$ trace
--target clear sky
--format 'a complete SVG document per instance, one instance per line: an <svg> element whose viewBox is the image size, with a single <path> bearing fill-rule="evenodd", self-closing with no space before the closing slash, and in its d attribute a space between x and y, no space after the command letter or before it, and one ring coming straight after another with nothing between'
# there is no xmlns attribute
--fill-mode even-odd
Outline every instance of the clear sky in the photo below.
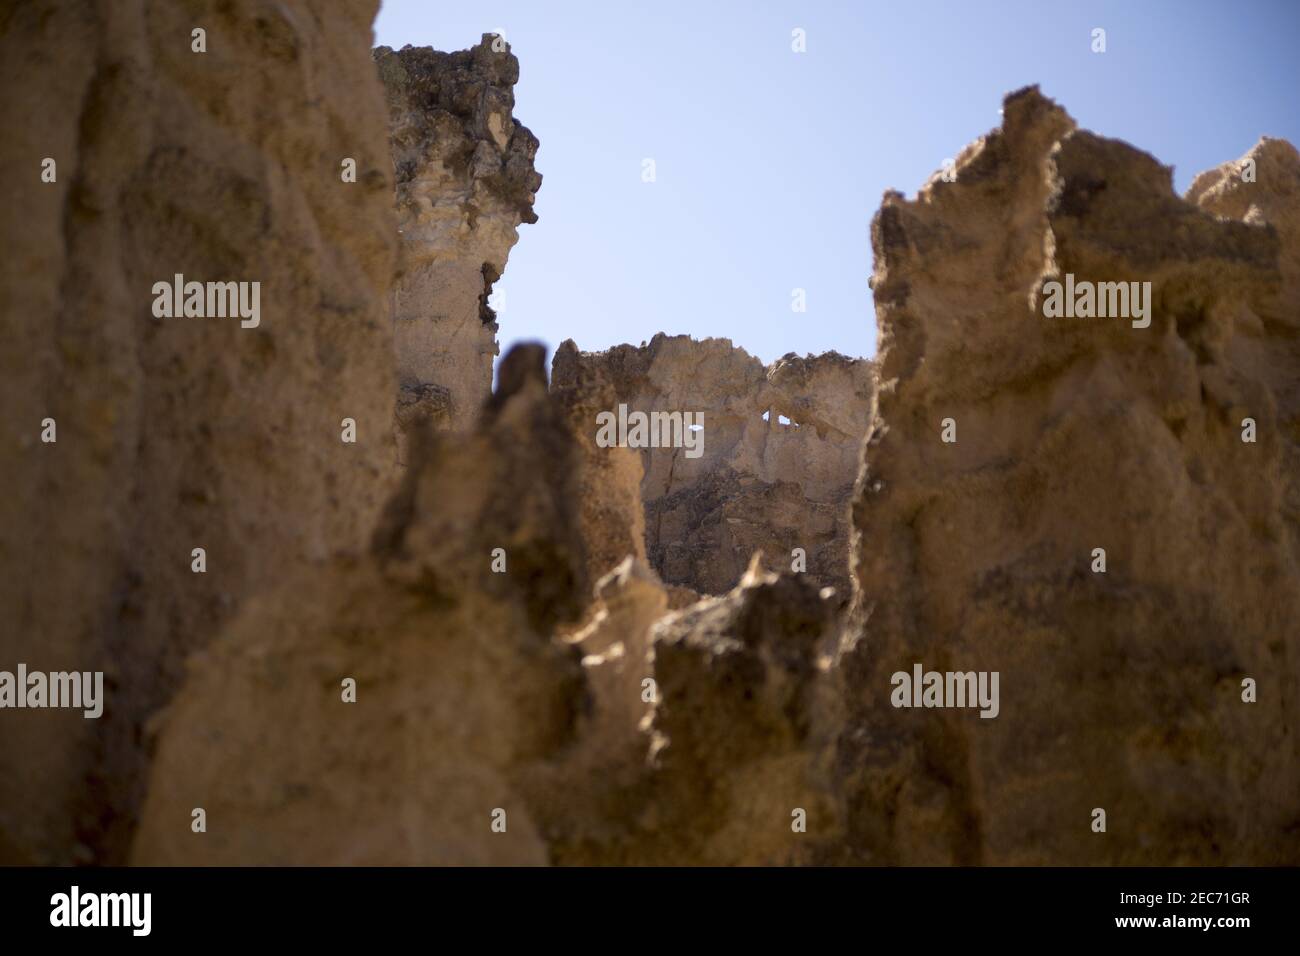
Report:
<svg viewBox="0 0 1300 956"><path fill-rule="evenodd" d="M540 138L538 224L523 226L502 281L501 343L540 338L552 348L572 337L584 351L647 340L656 332L725 337L768 362L788 352L873 355L875 346L869 225L883 192L894 187L910 195L964 145L997 125L1003 94L1035 82L1084 127L1134 144L1175 167L1175 187L1183 192L1196 173L1245 153L1262 134L1300 140L1300 0L1059 2L1052 0L833 2L562 0L384 0L375 28L377 45L466 49L487 32L503 31L522 64L515 116ZM1092 53L1092 30L1106 30L1106 53ZM790 309L795 288L806 289L806 313ZM806 30L806 53L791 51L794 29ZM644 159L654 159L656 182L642 182Z"/></svg>

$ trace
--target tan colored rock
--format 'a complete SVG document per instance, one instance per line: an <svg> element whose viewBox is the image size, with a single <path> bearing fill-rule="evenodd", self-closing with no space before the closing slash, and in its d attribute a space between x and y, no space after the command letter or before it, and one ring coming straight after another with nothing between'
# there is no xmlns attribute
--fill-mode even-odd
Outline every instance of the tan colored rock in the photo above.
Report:
<svg viewBox="0 0 1300 956"><path fill-rule="evenodd" d="M646 862L717 865L761 865L815 863L843 836L838 797L829 789L825 763L842 720L830 655L834 635L835 603L816 589L808 575L767 573L756 558L735 589L722 598L706 599L661 621L652 631L654 671L659 693L650 728L655 737L654 830L642 850Z"/></svg>
<svg viewBox="0 0 1300 956"><path fill-rule="evenodd" d="M655 696L650 631L669 612L668 594L655 573L641 560L630 556L597 582L594 602L582 627L563 639L578 648L591 702L579 721L578 743L561 766L552 768L546 778L556 787L552 797L533 795L534 802L569 804L575 779L591 781L583 788L594 796L598 805L609 792L638 786L644 777L650 749L649 720ZM606 807L581 814L598 830L623 827L625 821Z"/></svg>
<svg viewBox="0 0 1300 956"><path fill-rule="evenodd" d="M1003 125L958 156L955 183L933 178L913 201L890 192L873 224L879 364L830 355L763 364L725 341L665 337L591 356L562 345L548 392L540 346L511 352L488 398L496 329L484 299L532 205L536 140L510 118L518 64L507 50L367 52L375 4L266 7L238 2L203 6L54 3L4 14L0 175L9 186L3 309L0 536L0 665L109 672L104 719L51 710L0 711L0 810L0 862L163 864L1286 864L1300 859L1300 657L1300 155L1276 139L1196 179L1185 199L1172 194L1170 170L1129 145L1084 132L1034 88L1007 97ZM153 284L179 272L192 279L261 282L261 322L153 318ZM594 415L617 408L704 413L704 454L598 447ZM894 674L913 669L998 673L998 711L893 707ZM1044 317L1051 282L1150 282L1150 320ZM404 265L398 296L385 303L398 249L388 160L397 168ZM393 416L409 441L409 466L394 492ZM207 54L189 52L194 19L207 23ZM808 573L788 573L791 548L807 549ZM191 573L191 547L207 548L207 573ZM58 159L58 182L39 181L43 157ZM44 417L57 419L58 442L39 441ZM341 442L342 418L356 420L358 444Z"/></svg>
<svg viewBox="0 0 1300 956"><path fill-rule="evenodd" d="M1031 88L1006 98L1003 125L960 154L955 183L932 179L913 202L889 193L873 224L881 381L856 516L855 571L865 632L843 657L850 712L838 760L852 838L842 859L886 863L1039 864L1292 864L1300 855L1296 620L1300 620L1294 417L1296 301L1278 295L1294 271L1298 163L1293 149L1266 145L1257 151L1269 172L1249 188L1201 178L1192 193L1219 218L1172 193L1170 169L1125 143L1078 131L1065 112ZM891 707L891 675L920 663L928 670L1000 672L1000 714L987 720L971 710ZM1070 274L1082 282L1151 282L1151 322L1143 329L1126 318L1045 318L1046 283ZM1242 680L1258 681L1258 703L1243 703ZM1257 420L1259 441L1242 443L1245 417ZM1092 831L1096 808L1106 810L1106 833ZM951 418L957 441L941 441L942 420ZM1096 548L1105 548L1106 573L1095 573Z"/></svg>
<svg viewBox="0 0 1300 956"><path fill-rule="evenodd" d="M619 397L614 383L603 377L583 374L581 355L571 341L565 341L552 360L551 392L564 409L572 433L583 451L583 466L581 470L581 519L591 578L598 579L617 568L628 556L644 562L646 558L645 514L641 494L644 472L642 455L632 448L598 448L593 421L598 410L616 406Z"/></svg>
<svg viewBox="0 0 1300 956"><path fill-rule="evenodd" d="M2 15L0 180L6 183L0 318L0 446L0 602L8 615L0 637L0 668L107 671L105 712L97 722L65 710L0 712L0 755L13 772L0 773L0 863L114 862L123 859L145 775L140 726L175 688L185 655L204 646L254 588L275 582L287 565L361 543L389 489L393 403L392 340L384 303L397 252L382 99L368 45L376 2L129 4L99 0L18 5ZM242 329L237 318L154 318L154 285L178 274L188 281L260 282L260 325ZM207 573L191 573L191 551L206 548ZM357 422L357 444L340 442L343 418ZM42 419L56 421L57 443L41 443ZM206 53L192 52L191 30L206 28ZM342 182L343 159L356 160L357 183ZM56 182L41 182L43 159L55 159Z"/></svg>
<svg viewBox="0 0 1300 956"><path fill-rule="evenodd" d="M569 408L576 428L584 435L597 469L612 468L604 459L627 450L595 447L596 415L625 403L629 411L703 413L703 453L692 459L683 448L642 448L646 554L665 581L704 593L724 593L736 584L754 552L761 551L773 567L792 568L794 548L804 549L807 573L818 586L832 586L847 594L848 508L872 393L871 362L830 353L815 357L786 356L768 367L725 340L660 335L643 347L620 346L603 353L580 353L571 341L561 345L553 362L552 387Z"/></svg>
<svg viewBox="0 0 1300 956"><path fill-rule="evenodd" d="M1300 513L1300 460L1300 378L1295 372L1300 366L1300 335L1294 334L1300 314L1296 304L1300 301L1300 159L1294 146L1286 141L1265 137L1240 160L1226 163L1197 177L1186 197L1210 213L1250 223L1265 223L1275 229L1279 240L1278 265L1281 282L1252 290L1250 311L1259 321L1247 317L1232 340L1235 361L1247 366L1252 374L1262 380L1277 403L1278 431L1291 439L1278 445L1282 476L1290 476L1284 509L1292 515Z"/></svg>
<svg viewBox="0 0 1300 956"><path fill-rule="evenodd" d="M826 784L835 735L841 725L838 686L829 668L835 636L835 603L817 592L806 575L773 575L754 563L733 591L652 621L665 608L665 595L652 571L630 560L602 581L600 612L579 638L584 651L600 649L583 661L594 704L573 747L559 760L534 769L527 777L530 804L548 837L552 863L591 865L752 865L820 862L842 836L839 801Z"/></svg>
<svg viewBox="0 0 1300 956"><path fill-rule="evenodd" d="M250 604L218 642L192 664L188 681L159 723L157 753L132 859L139 864L534 864L548 861L547 844L516 781L532 766L570 745L587 696L577 653L550 637L559 624L575 619L586 601L585 559L575 516L577 452L557 408L547 395L541 347L519 347L503 360L499 386L473 434L433 436L417 444L403 486L390 502L370 554L300 569L286 585ZM207 833L189 832L193 807L207 810ZM355 704L343 701L343 679L355 679ZM505 552L505 571L491 570L495 548ZM505 833L491 829L497 809L505 810Z"/></svg>
<svg viewBox="0 0 1300 956"><path fill-rule="evenodd" d="M837 830L839 807L823 783L840 704L829 674L835 607L804 575L773 576L755 564L733 592L668 615L668 592L644 563L630 557L597 584L595 615L565 643L552 636L583 609L585 559L576 492L583 456L543 379L540 348L519 348L502 365L500 387L472 435L427 437L376 533L372 553L303 568L280 588L248 604L224 636L192 661L189 680L156 725L157 753L132 859L138 864L295 864L774 863L818 860ZM195 806L206 810L207 832L190 833L189 816ZM495 545L508 557L504 573L490 570ZM490 829L497 809L507 812L507 833ZM813 836L793 826L796 812L813 821ZM348 676L356 680L356 703L341 696Z"/></svg>
<svg viewBox="0 0 1300 956"><path fill-rule="evenodd" d="M474 49L448 54L425 48L375 48L374 56L386 94L401 243L400 274L390 298L401 399L399 424L420 416L439 426L465 430L491 391L498 325L488 299L518 237L517 226L538 221L531 206L542 179L532 166L539 142L512 114L520 64L503 40L487 34Z"/></svg>

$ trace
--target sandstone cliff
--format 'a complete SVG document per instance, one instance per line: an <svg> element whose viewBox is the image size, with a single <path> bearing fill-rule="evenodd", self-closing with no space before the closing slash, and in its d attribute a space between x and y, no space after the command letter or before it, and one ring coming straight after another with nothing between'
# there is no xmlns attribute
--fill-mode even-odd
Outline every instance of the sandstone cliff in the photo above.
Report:
<svg viewBox="0 0 1300 956"><path fill-rule="evenodd" d="M378 3L130 3L69 1L14 6L3 13L0 177L6 185L1 353L0 598L7 620L0 634L0 667L107 671L107 703L99 721L69 711L7 710L0 714L0 752L11 771L0 775L0 860L7 862L112 862L124 855L146 771L142 724L175 690L186 654L203 647L253 589L276 580L284 567L360 544L372 528L391 476L394 376L386 300L397 246L381 89L369 53L369 27ZM239 317L154 318L152 286L178 274L187 281L260 282L260 325L243 329ZM206 549L206 573L192 572L194 548ZM345 417L356 422L356 443L340 441ZM356 183L342 181L344 159L356 161ZM55 420L55 443L41 441L46 418ZM41 181L46 159L53 159L53 182ZM204 52L195 52L195 29L204 30Z"/></svg>
<svg viewBox="0 0 1300 956"><path fill-rule="evenodd" d="M855 568L866 635L845 655L850 711L837 760L853 838L847 858L903 863L1294 863L1300 856L1300 761L1296 694L1300 584L1297 481L1295 230L1300 174L1295 150L1276 142L1256 148L1261 174L1249 184L1224 169L1198 180L1189 202L1172 193L1170 169L1127 144L1078 130L1062 109L1030 88L1007 97L1003 125L959 156L955 183L933 178L914 201L888 194L873 223L881 382L855 514ZM940 670L1001 672L1001 714L985 721L968 711L895 709L889 703L890 674L920 663ZM1149 281L1153 308L1148 328L1115 318L1044 318L1043 283L1068 274L1082 281ZM1258 682L1258 702L1244 702L1245 679ZM1107 813L1105 834L1090 827L1096 809ZM1257 441L1243 441L1248 417L1257 423ZM944 419L952 419L956 441L942 441Z"/></svg>
<svg viewBox="0 0 1300 956"><path fill-rule="evenodd" d="M513 117L513 87L519 79L519 62L502 39L487 34L475 49L449 54L426 48L377 48L373 53L386 94L401 243L400 274L390 293L399 386L399 420L404 426L419 416L455 430L468 428L491 389L498 325L488 299L517 239L517 226L538 221L531 206L542 179L533 166L539 141Z"/></svg>
<svg viewBox="0 0 1300 956"><path fill-rule="evenodd" d="M587 598L581 537L575 520L577 451L559 411L546 394L542 349L518 348L503 361L500 387L472 435L429 436L415 442L411 466L388 506L369 553L299 570L281 587L248 604L221 641L194 662L189 680L166 716L132 861L144 864L535 864L548 862L547 843L519 790L521 776L571 743L587 695L576 652L552 638L557 625L576 618ZM195 835L186 823L194 806L207 810L207 833ZM505 833L490 829L494 810L504 811ZM492 569L495 549L505 552L505 564ZM356 698L347 701L344 682L351 679Z"/></svg>
<svg viewBox="0 0 1300 956"><path fill-rule="evenodd" d="M0 639L0 665L109 672L104 719L51 710L0 711L0 754L22 772L0 775L0 862L353 864L1295 863L1300 857L1297 621L1300 601L1300 156L1272 139L1173 194L1169 169L1131 146L1086 132L1034 88L1007 97L1003 122L910 200L890 192L872 224L879 360L788 356L768 367L725 341L667 337L590 356L562 345L548 391L540 347L512 350L489 394L496 331L485 298L532 206L536 141L510 117L517 61L490 41L459 54L366 49L374 5L101 4L14 8L3 19L4 129L0 170L13 195L2 266L6 467L0 481L0 599L12 615ZM593 417L617 407L704 413L702 455L603 446ZM154 317L152 286L178 273L197 281L259 281L262 321ZM893 675L914 668L1000 674L997 714L893 706ZM1150 283L1149 320L1046 317L1048 289L1063 281ZM409 440L406 469L394 474L393 415ZM794 547L807 550L807 572L789 572ZM57 180L40 181L45 157L57 158Z"/></svg>
<svg viewBox="0 0 1300 956"><path fill-rule="evenodd" d="M839 725L839 703L827 673L833 652L835 608L804 576L768 574L755 564L733 592L669 615L668 595L652 571L632 557L596 585L597 608L586 627L562 639L560 628L576 621L588 598L577 480L584 457L559 404L546 390L540 347L519 347L504 359L498 388L472 434L417 439L411 468L387 507L369 554L302 569L279 588L248 603L222 639L192 661L191 676L165 715L133 861L142 864L317 864L766 863L816 860L838 807L813 766L828 753ZM790 827L792 807L811 816L822 832L806 842ZM193 807L205 808L208 831L197 838L187 825Z"/></svg>
<svg viewBox="0 0 1300 956"><path fill-rule="evenodd" d="M814 582L848 595L848 509L872 395L871 362L830 353L814 357L786 356L767 367L726 340L659 335L642 347L623 345L602 353L580 353L571 341L561 345L553 361L552 388L570 410L577 431L591 437L596 469L621 450L595 447L596 415L625 405L630 411L703 414L702 447L696 458L681 448L640 448L646 555L665 581L708 594L723 594L737 583L755 551L763 553L770 566L789 569L798 562Z"/></svg>

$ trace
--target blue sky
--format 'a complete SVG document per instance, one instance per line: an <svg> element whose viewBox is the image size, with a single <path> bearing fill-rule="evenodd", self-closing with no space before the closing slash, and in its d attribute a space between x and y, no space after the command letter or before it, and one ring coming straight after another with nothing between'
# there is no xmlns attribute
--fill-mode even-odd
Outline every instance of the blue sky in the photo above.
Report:
<svg viewBox="0 0 1300 956"><path fill-rule="evenodd" d="M875 348L869 225L883 192L894 187L910 195L965 144L997 125L1003 94L1036 82L1086 129L1129 141L1175 167L1175 185L1181 193L1196 173L1242 154L1263 134L1300 142L1300 2L1013 2L721 2L622 2L385 0L375 26L376 44L466 49L484 33L502 30L522 63L515 115L540 138L538 224L523 226L502 281L501 343L540 338L552 348L571 336L584 351L647 340L657 331L727 338L768 362L788 352L873 355ZM1106 29L1106 53L1092 53L1091 31ZM793 29L806 30L807 53L791 51ZM806 289L807 312L791 311L794 288ZM655 160L656 183L642 182L643 159Z"/></svg>

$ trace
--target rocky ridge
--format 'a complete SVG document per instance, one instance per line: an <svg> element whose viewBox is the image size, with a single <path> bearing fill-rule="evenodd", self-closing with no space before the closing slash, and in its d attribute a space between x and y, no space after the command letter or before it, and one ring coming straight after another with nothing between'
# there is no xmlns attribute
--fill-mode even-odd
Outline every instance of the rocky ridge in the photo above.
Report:
<svg viewBox="0 0 1300 956"><path fill-rule="evenodd" d="M209 11L210 61L185 60L189 16L144 22L133 7L64 4L51 17L11 14L1 62L11 86L50 98L6 101L5 181L25 181L47 151L61 156L60 182L20 191L23 256L6 264L6 434L17 467L4 475L3 597L18 612L0 647L8 660L111 673L105 721L41 710L0 714L3 752L26 770L0 783L0 860L164 864L1143 864L1294 863L1300 856L1296 638L1300 593L1299 156L1274 139L1173 193L1169 169L1130 145L1085 132L1034 87L1007 97L1003 121L911 200L890 192L872 223L879 357L872 364L833 355L763 364L723 341L663 337L593 356L563 345L548 390L541 348L513 349L488 395L495 331L481 304L531 206L536 141L509 116L518 61L490 40L462 54L366 49L373 9L310 4L311 19L239 4ZM257 330L149 315L149 285L172 274L262 279L264 320ZM706 413L705 454L686 467L674 451L600 447L592 413L623 403ZM913 668L1000 674L998 714L895 706L894 677ZM1150 322L1043 316L1048 285L1068 275L1082 282L1150 282ZM53 66L47 30L83 46L81 73ZM788 571L788 550L810 540L808 573ZM57 444L32 438L46 414L60 421ZM398 417L406 467L393 470L393 416ZM357 182L337 178L340 158L357 159ZM359 442L339 440L343 416L359 424ZM207 571L190 570L195 543L208 548Z"/></svg>
<svg viewBox="0 0 1300 956"><path fill-rule="evenodd" d="M736 585L755 551L773 567L801 567L815 583L848 595L849 504L872 396L872 362L831 353L804 357L790 354L767 366L726 340L659 335L640 347L625 345L600 353L582 353L568 340L555 352L551 388L571 410L583 431L594 433L597 414L620 407L643 412L689 412L703 416L702 446L696 458L679 449L639 449L645 545L647 559L665 581L705 594L723 594ZM610 458L610 449L592 447L597 462Z"/></svg>

